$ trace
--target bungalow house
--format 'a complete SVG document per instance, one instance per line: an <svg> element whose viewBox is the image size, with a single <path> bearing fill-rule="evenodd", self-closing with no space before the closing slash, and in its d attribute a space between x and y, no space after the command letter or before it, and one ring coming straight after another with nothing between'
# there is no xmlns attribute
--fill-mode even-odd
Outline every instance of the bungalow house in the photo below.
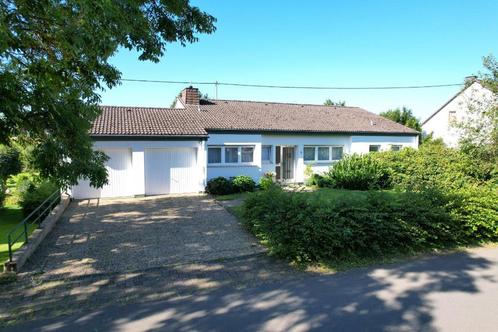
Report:
<svg viewBox="0 0 498 332"><path fill-rule="evenodd" d="M202 192L208 179L220 176L229 177L240 175L250 175L256 181L266 172L274 172L279 181L290 182L303 182L305 166L310 164L315 172L322 172L346 154L413 147L418 147L418 132L360 108L301 104L228 100L201 100L197 89L190 87L183 90L178 97L174 108L161 108L102 106L102 114L95 120L91 133L95 148L105 152L110 158L107 164L109 183L102 188L92 188L85 179L71 189L74 198L84 198L130 196L196 192Z"/></svg>
<svg viewBox="0 0 498 332"><path fill-rule="evenodd" d="M478 112L484 111L491 106L496 104L497 100L492 91L482 85L480 81L474 76L470 76L466 78L466 86L462 89L422 122L422 130L424 135L428 135L432 134L434 138L441 138L445 144L451 147L457 147L461 135L457 126L457 124L472 116L470 110L473 109Z"/></svg>

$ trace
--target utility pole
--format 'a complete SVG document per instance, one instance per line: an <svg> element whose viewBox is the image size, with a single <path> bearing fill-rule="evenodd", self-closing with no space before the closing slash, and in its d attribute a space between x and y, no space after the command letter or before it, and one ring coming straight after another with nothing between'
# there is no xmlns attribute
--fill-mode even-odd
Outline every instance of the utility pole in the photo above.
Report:
<svg viewBox="0 0 498 332"><path fill-rule="evenodd" d="M216 81L215 84L215 98L218 99L218 81Z"/></svg>

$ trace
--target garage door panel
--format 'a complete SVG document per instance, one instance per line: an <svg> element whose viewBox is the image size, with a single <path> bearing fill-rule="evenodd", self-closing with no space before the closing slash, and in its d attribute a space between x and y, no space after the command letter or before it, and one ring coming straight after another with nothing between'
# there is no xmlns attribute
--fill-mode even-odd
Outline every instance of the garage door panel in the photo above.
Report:
<svg viewBox="0 0 498 332"><path fill-rule="evenodd" d="M196 169L196 150L193 148L170 148L166 149L145 149L145 190L147 195L152 195L172 193L185 193L198 191L196 187L197 183L198 173Z"/></svg>
<svg viewBox="0 0 498 332"><path fill-rule="evenodd" d="M103 152L110 157L106 164L106 168L108 172L108 179L109 183L102 188L101 197L107 197L128 196L132 194L132 173L132 164L131 149L114 149L112 150L104 150Z"/></svg>
<svg viewBox="0 0 498 332"><path fill-rule="evenodd" d="M131 149L100 149L100 151L104 152L109 158L105 166L108 173L108 184L101 188L97 188L90 186L89 180L81 180L78 185L72 188L72 193L75 198L89 198L110 197L129 196L133 194L132 189L132 181L133 177L132 170L132 158Z"/></svg>

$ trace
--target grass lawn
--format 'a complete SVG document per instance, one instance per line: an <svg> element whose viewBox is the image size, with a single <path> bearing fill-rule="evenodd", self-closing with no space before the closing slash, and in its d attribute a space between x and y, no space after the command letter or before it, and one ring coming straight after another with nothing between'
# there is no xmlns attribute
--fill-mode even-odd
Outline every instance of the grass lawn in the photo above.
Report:
<svg viewBox="0 0 498 332"><path fill-rule="evenodd" d="M3 264L8 258L8 249L7 238L8 232L23 219L23 215L21 207L17 205L11 204L7 204L2 208L0 208L0 271L3 271ZM20 239L21 242L17 242L14 246L14 251L23 245L23 239ZM32 225L29 230L31 232L36 228Z"/></svg>

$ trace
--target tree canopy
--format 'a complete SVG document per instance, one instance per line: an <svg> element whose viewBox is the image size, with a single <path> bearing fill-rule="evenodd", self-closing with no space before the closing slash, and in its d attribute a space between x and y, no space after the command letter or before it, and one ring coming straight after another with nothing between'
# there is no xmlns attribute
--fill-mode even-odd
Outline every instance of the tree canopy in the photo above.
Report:
<svg viewBox="0 0 498 332"><path fill-rule="evenodd" d="M391 120L421 132L421 125L419 119L414 116L412 110L406 107L391 109L387 111L379 113L380 115Z"/></svg>
<svg viewBox="0 0 498 332"><path fill-rule="evenodd" d="M324 105L329 106L346 106L346 102L344 100L334 101L330 99L326 99L324 103Z"/></svg>
<svg viewBox="0 0 498 332"><path fill-rule="evenodd" d="M483 100L482 97L475 97L480 100L471 100L467 108L468 115L453 125L460 130L460 136L459 145L462 151L471 156L479 166L481 175L484 180L494 179L498 182L498 62L495 57L491 55L483 58L483 64L486 71L479 75L479 80L481 84L493 92L495 96L490 100Z"/></svg>
<svg viewBox="0 0 498 332"><path fill-rule="evenodd" d="M188 0L130 0L108 1L66 0L5 0L0 3L0 144L8 144L13 137L19 142L24 141L33 146L34 164L43 176L51 178L63 187L75 184L80 177L89 179L92 185L99 187L106 183L107 175L104 164L107 158L104 154L92 149L92 142L88 134L92 122L99 114L100 91L116 86L120 81L120 70L109 63L109 59L121 48L138 51L138 59L158 62L165 52L167 43L178 42L184 45L197 41L197 34L215 32L215 18L190 4Z"/></svg>

